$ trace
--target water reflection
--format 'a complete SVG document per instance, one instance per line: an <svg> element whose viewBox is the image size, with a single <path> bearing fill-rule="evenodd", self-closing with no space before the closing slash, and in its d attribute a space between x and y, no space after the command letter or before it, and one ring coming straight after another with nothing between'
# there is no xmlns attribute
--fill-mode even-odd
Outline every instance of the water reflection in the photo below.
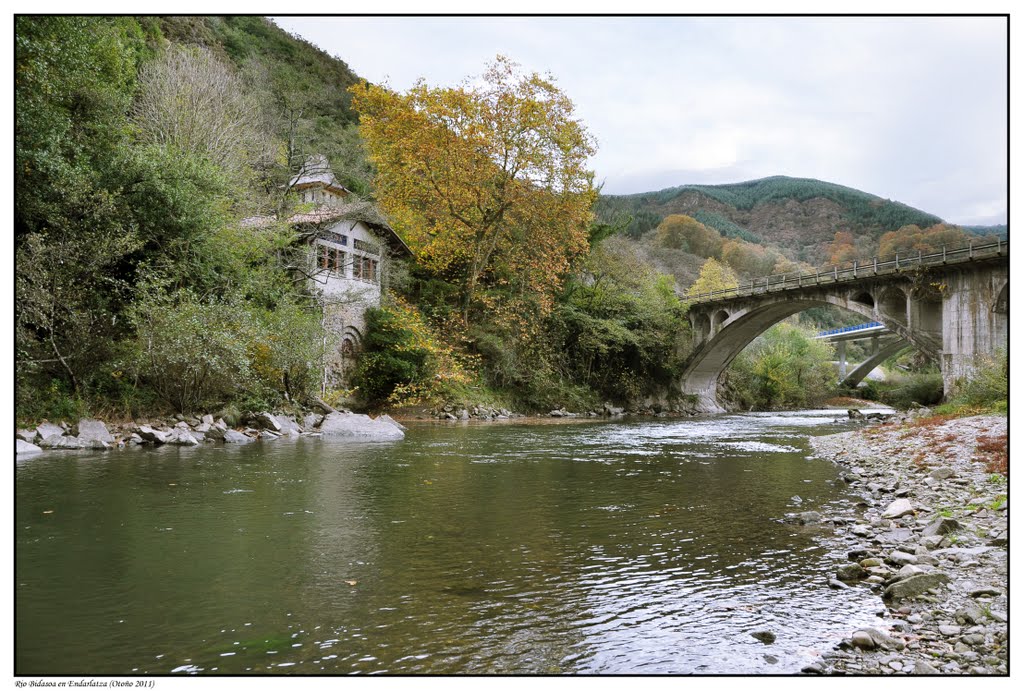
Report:
<svg viewBox="0 0 1024 691"><path fill-rule="evenodd" d="M16 656L18 673L438 673L722 673L793 672L852 625L874 623L874 597L864 591L829 591L824 576L833 562L817 531L779 522L797 493L805 509L846 502L829 463L808 459L804 437L827 429L835 411L728 416L702 420L560 425L414 426L403 443L364 445L313 439L244 446L68 455L48 454L17 466ZM768 647L749 635L760 628L776 632L778 640Z"/></svg>

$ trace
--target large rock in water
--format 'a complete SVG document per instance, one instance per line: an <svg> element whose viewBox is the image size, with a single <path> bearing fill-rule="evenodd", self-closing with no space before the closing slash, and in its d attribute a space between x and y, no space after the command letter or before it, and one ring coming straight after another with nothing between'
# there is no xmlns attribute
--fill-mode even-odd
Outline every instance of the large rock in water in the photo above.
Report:
<svg viewBox="0 0 1024 691"><path fill-rule="evenodd" d="M336 412L326 416L320 426L320 430L324 436L340 436L356 438L364 440L378 440L383 441L404 439L404 433L395 425L379 419L375 420L366 415Z"/></svg>
<svg viewBox="0 0 1024 691"><path fill-rule="evenodd" d="M283 435L299 436L302 432L302 428L292 417L280 415L274 416L274 417L279 426L278 432Z"/></svg>
<svg viewBox="0 0 1024 691"><path fill-rule="evenodd" d="M94 440L111 444L115 442L114 438L109 432L104 423L98 420L92 419L80 419L78 423L71 431L72 435L77 437L83 445Z"/></svg>
<svg viewBox="0 0 1024 691"><path fill-rule="evenodd" d="M27 455L41 453L42 449L36 445L19 438L16 442L16 455Z"/></svg>
<svg viewBox="0 0 1024 691"><path fill-rule="evenodd" d="M256 441L255 439L235 430L229 429L224 432L223 441L227 444L248 444Z"/></svg>
<svg viewBox="0 0 1024 691"><path fill-rule="evenodd" d="M138 425L137 432L144 441L151 442L155 444L165 444L167 441L168 434L159 430L157 430L147 425Z"/></svg>

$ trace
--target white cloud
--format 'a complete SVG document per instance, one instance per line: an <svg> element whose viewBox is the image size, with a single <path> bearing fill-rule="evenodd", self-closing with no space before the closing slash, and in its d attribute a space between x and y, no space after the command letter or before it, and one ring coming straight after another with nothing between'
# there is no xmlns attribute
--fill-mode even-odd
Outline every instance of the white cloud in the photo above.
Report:
<svg viewBox="0 0 1024 691"><path fill-rule="evenodd" d="M279 18L278 23L346 61L358 75L402 90L422 76L431 84L453 84L480 71L499 52L533 70L553 74L601 145L592 165L609 193L631 193L696 182L730 182L778 174L821 178L901 201L958 223L984 218L1005 219L1007 169L1006 21L999 17L819 18L590 17L474 18L444 17Z"/></svg>

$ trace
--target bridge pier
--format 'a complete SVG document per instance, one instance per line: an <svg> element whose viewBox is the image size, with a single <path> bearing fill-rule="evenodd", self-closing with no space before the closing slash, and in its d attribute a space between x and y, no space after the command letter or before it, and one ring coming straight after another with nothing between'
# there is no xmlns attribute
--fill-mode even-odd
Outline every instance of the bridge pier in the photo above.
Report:
<svg viewBox="0 0 1024 691"><path fill-rule="evenodd" d="M1009 267L1003 266L990 271L958 271L946 277L945 298L942 304L942 345L941 366L946 394L951 394L966 380L970 378L984 360L995 356L1007 346L1009 311Z"/></svg>

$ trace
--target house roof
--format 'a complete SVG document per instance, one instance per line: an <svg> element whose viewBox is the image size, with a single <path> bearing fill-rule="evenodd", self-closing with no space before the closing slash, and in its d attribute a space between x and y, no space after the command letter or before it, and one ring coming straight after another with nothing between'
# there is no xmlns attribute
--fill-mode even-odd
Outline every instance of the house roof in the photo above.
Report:
<svg viewBox="0 0 1024 691"><path fill-rule="evenodd" d="M400 256L413 257L413 252L391 226L375 206L368 202L357 202L336 206L321 206L309 212L295 214L288 219L288 223L295 225L301 225L324 226L333 222L345 220L362 222L378 231L383 237L394 253Z"/></svg>
<svg viewBox="0 0 1024 691"><path fill-rule="evenodd" d="M318 154L309 156L299 171L297 175L293 176L289 183L289 188L296 189L301 189L314 186L322 186L346 193L350 192L336 178L325 156Z"/></svg>
<svg viewBox="0 0 1024 691"><path fill-rule="evenodd" d="M318 229L331 223L346 220L361 222L378 231L396 255L406 257L413 257L412 251L381 214L374 205L368 202L358 202L335 206L320 206L308 212L294 214L287 219L288 224L298 226L312 226ZM277 216L255 216L242 219L238 224L244 228L265 228L277 222Z"/></svg>

